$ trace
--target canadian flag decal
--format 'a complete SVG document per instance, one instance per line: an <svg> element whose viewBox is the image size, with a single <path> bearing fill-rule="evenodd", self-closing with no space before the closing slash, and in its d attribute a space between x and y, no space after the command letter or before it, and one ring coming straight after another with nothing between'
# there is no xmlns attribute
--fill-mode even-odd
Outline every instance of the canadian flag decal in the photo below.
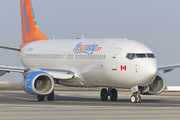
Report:
<svg viewBox="0 0 180 120"><path fill-rule="evenodd" d="M124 65L121 65L121 71L124 70L126 71L126 65L122 66Z"/></svg>

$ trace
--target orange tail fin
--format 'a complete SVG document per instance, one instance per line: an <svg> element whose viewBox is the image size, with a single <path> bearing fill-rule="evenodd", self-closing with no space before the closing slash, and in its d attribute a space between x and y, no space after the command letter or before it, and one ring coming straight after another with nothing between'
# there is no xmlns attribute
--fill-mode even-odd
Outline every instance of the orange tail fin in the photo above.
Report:
<svg viewBox="0 0 180 120"><path fill-rule="evenodd" d="M32 7L31 5L31 1L29 0L20 0L21 16L22 32L22 39L24 44L26 44L34 41L43 40L47 40L48 38L38 29L36 25L35 20L33 13Z"/></svg>

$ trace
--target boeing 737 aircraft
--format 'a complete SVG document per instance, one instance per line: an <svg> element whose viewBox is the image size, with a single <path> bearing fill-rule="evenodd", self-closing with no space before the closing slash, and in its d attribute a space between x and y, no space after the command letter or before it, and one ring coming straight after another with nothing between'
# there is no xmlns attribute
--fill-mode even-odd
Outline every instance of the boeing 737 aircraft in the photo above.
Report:
<svg viewBox="0 0 180 120"><path fill-rule="evenodd" d="M157 67L156 59L152 51L145 45L139 42L132 40L128 40L116 38L98 39L66 39L50 40L38 29L32 9L31 0L20 0L21 15L22 31L22 43L19 48L12 47L0 46L0 48L12 50L16 51L20 53L20 59L24 67L4 66L0 65L0 75L11 72L18 72L23 74L24 78L22 82L22 87L26 93L33 95L37 95L38 101L44 101L45 96L50 101L54 100L54 84L64 85L71 87L103 87L100 94L101 100L106 101L109 96L112 101L116 101L118 96L116 88L126 88L131 89L132 95L130 99L132 103L137 103L141 102L141 98L140 94L144 94L153 95L160 94L165 88L165 81L162 75L157 71L169 72L175 68L180 67L180 65L171 65L167 66Z"/></svg>

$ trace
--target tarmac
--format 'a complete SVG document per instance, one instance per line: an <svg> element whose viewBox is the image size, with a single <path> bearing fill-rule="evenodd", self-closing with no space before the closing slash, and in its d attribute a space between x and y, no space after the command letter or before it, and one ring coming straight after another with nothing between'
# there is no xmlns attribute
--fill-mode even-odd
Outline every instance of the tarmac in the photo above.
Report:
<svg viewBox="0 0 180 120"><path fill-rule="evenodd" d="M135 120L144 119L160 119L167 120L171 119L175 119L180 120L180 92L164 92L159 95L151 95L149 96L145 95L141 95L142 99L142 103L131 103L130 100L131 93L127 91L118 91L118 101L110 101L110 99L107 101L100 101L100 90L96 89L80 89L75 88L71 89L62 89L60 88L55 90L55 101L47 101L41 102L37 101L36 96L26 94L23 90L17 89L13 90L12 87L10 90L4 89L0 89L0 120L4 120L8 119L13 120L27 120L25 119L34 120L48 120L50 119L55 120L59 119L76 120L83 119L81 120L90 119L104 120L119 119L131 119Z"/></svg>

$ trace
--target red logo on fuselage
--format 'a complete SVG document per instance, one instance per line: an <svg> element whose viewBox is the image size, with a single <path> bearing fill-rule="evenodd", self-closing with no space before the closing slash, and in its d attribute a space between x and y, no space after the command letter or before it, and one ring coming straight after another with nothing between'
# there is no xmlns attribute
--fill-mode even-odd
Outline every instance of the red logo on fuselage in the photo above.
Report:
<svg viewBox="0 0 180 120"><path fill-rule="evenodd" d="M126 71L126 65L122 66L124 65L121 65L121 71L124 70Z"/></svg>

